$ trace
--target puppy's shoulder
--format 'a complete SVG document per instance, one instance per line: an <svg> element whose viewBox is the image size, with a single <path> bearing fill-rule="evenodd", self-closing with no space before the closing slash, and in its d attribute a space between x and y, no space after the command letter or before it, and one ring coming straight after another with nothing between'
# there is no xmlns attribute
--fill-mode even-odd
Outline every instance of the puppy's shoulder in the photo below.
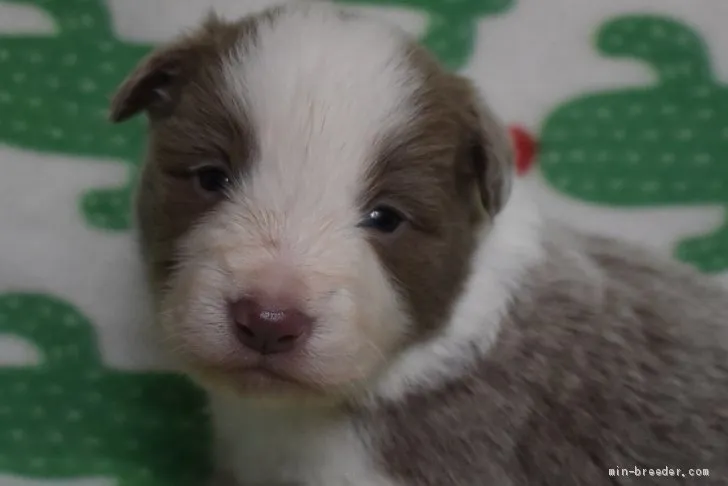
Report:
<svg viewBox="0 0 728 486"><path fill-rule="evenodd" d="M570 471L563 484L609 484L608 467L631 467L639 457L644 464L677 467L713 467L716 475L728 452L728 412L716 405L728 402L728 298L725 290L689 268L628 244L580 234L556 227L545 239L545 258L533 268L512 300L493 346L461 376L435 390L417 393L380 411L379 420L382 455L391 470L415 484L446 484L454 474L462 485L482 478L508 484L537 482L547 470L559 476Z"/></svg>

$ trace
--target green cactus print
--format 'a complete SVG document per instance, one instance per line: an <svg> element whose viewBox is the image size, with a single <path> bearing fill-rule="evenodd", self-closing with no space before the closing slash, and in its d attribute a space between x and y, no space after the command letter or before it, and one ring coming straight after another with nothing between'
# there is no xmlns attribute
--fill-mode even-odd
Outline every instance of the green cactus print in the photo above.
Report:
<svg viewBox="0 0 728 486"><path fill-rule="evenodd" d="M587 95L562 105L545 120L540 139L539 164L546 180L557 189L571 196L593 203L637 207L664 205L720 205L728 208L728 113L721 108L728 105L728 87L715 81L706 47L701 38L687 26L670 19L645 15L621 17L606 23L598 33L597 46L605 56L638 58L654 69L657 79L654 85ZM724 224L712 233L680 242L676 249L677 257L708 273L728 269L728 214Z"/></svg>
<svg viewBox="0 0 728 486"><path fill-rule="evenodd" d="M150 46L126 44L114 38L108 10L102 0L14 0L10 3L32 4L49 13L55 21L59 32L57 36L17 36L7 35L0 37L0 121L0 142L22 148L90 157L94 160L125 163L129 169L129 183L122 187L94 189L83 195L80 205L87 222L94 227L110 230L128 229L130 222L130 188L136 173L136 162L140 159L143 136L143 122L138 120L116 127L107 122L107 108L110 95L120 81L149 50Z"/></svg>
<svg viewBox="0 0 728 486"><path fill-rule="evenodd" d="M482 17L507 11L513 5L515 0L336 0L340 3L378 7L387 7L396 6L414 9L423 10L429 14L429 24L422 43L450 69L457 70L463 67L472 56L477 38L477 23Z"/></svg>
<svg viewBox="0 0 728 486"><path fill-rule="evenodd" d="M35 367L0 367L0 472L36 479L78 479L86 477L115 477L117 486L200 486L209 473L209 426L204 395L183 377L167 373L141 373L118 371L104 367L97 352L97 344L91 325L84 316L68 304L44 295L22 294L7 294L0 297L0 334L19 336L35 344L41 352L42 363Z"/></svg>

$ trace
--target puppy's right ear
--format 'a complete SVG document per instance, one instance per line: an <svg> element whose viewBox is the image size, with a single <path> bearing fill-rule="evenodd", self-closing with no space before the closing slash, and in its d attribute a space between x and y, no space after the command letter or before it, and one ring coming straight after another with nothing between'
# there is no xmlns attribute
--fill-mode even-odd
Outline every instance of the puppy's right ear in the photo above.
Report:
<svg viewBox="0 0 728 486"><path fill-rule="evenodd" d="M111 101L109 117L113 123L122 122L144 111L151 117L162 117L171 113L179 100L181 88L189 74L189 68L195 57L194 49L189 45L176 44L158 49L141 62L120 86Z"/></svg>

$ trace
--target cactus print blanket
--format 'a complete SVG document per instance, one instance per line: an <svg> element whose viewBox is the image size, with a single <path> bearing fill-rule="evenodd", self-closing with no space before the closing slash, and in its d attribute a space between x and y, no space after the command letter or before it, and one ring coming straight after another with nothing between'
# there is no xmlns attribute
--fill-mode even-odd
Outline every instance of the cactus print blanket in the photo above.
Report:
<svg viewBox="0 0 728 486"><path fill-rule="evenodd" d="M114 87L143 54L202 17L211 6L224 16L236 16L273 4L274 0L0 0L0 349L0 486L199 486L210 467L208 418L203 394L184 378L173 374L154 346L129 217L129 201L143 146L143 121L113 127L105 122L107 100ZM723 24L728 15L726 0L548 0L334 0L390 18L418 36L447 66L474 78L509 129L518 153L519 183L530 185L544 212L582 228L647 244L728 283L728 33Z"/></svg>

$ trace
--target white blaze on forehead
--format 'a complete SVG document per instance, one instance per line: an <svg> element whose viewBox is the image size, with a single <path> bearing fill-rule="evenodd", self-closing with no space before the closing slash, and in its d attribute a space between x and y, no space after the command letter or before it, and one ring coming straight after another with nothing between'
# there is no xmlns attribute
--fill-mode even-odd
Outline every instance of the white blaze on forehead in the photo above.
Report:
<svg viewBox="0 0 728 486"><path fill-rule="evenodd" d="M244 111L247 121L252 124L258 150L246 191L246 198L264 206L264 210L285 211L289 216L293 206L302 211L313 210L321 214L341 214L342 210L349 209L362 185L364 174L376 157L376 141L396 128L406 124L411 115L410 97L415 87L414 72L407 64L404 40L400 32L379 22L363 19L344 19L331 7L324 5L289 7L271 22L261 22L253 45L242 45L234 54L225 70L226 81L236 104Z"/></svg>

